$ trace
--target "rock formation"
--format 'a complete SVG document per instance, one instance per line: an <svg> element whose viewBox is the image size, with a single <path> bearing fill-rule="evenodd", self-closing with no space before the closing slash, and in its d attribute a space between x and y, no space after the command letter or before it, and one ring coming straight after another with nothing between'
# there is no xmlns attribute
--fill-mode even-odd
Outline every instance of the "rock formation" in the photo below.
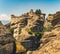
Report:
<svg viewBox="0 0 60 54"><path fill-rule="evenodd" d="M60 23L59 22L60 22L60 12L58 12L54 15L54 18L53 15L51 15L51 18L46 18L49 19L50 21L47 22L51 23L51 25L53 29L52 29L50 27L51 31L44 32L44 35L42 36L41 40L40 39L41 43L39 48L36 51L31 51L28 54L60 54ZM50 25L47 23L46 26L47 26L47 24ZM47 28L48 28L48 27Z"/></svg>
<svg viewBox="0 0 60 54"><path fill-rule="evenodd" d="M0 21L0 54L15 54L15 47L16 49L15 45L15 41L12 35L9 31L10 30L6 29L6 28Z"/></svg>
<svg viewBox="0 0 60 54"><path fill-rule="evenodd" d="M31 54L60 54L60 30L58 31L58 30L53 30L51 32L45 32L45 35L42 37L42 39L41 39L41 44L39 50L33 51L33 52L31 52ZM59 28L60 29L60 28Z"/></svg>
<svg viewBox="0 0 60 54"><path fill-rule="evenodd" d="M14 34L13 35L15 39L20 41L25 39L30 36L34 36L34 32L41 32L43 30L43 26L45 19L45 14L41 13L40 15L39 13L39 16L36 14L35 13L31 8L30 12L23 14L21 15L23 16L16 17L18 16L11 15L11 28L14 28Z"/></svg>
<svg viewBox="0 0 60 54"><path fill-rule="evenodd" d="M9 23L4 26L10 30L10 21Z"/></svg>
<svg viewBox="0 0 60 54"><path fill-rule="evenodd" d="M36 14L31 8L30 12L22 14L21 16L14 16L12 13L11 18L11 28L15 29L14 30L13 34L14 38L18 41L25 47L27 51L30 50L35 50L39 45L40 44L39 39L40 37L35 38L35 37L37 34L40 35L40 33L43 29L43 25L45 20L45 14L42 13L38 14ZM28 45L28 46L27 47L27 45Z"/></svg>
<svg viewBox="0 0 60 54"><path fill-rule="evenodd" d="M60 27L60 11L59 11L54 14L49 14L45 22L44 27L51 29L53 29L59 27Z"/></svg>
<svg viewBox="0 0 60 54"><path fill-rule="evenodd" d="M15 48L14 44L15 46L14 39L15 38L17 42L18 40L18 45L16 42L17 48L17 54L19 52L20 54L20 49L21 51L20 46L22 49L23 50L24 50L26 54L60 54L60 12L56 12L55 14L49 14L47 18L46 19L45 21L45 14L40 13L40 14L37 15L31 8L30 12L23 14L22 15L17 17L18 16L11 15L11 28L15 29L12 31L14 31L13 34L14 38L13 39L12 35L4 25L2 25L1 21L0 24L0 54L9 54L7 53L12 54L16 53L15 52L14 46ZM43 32L42 39L41 37L41 33L39 32ZM43 29L46 28L45 30ZM47 28L47 32L46 30ZM39 48L38 46L39 44ZM21 46L20 45L21 43Z"/></svg>

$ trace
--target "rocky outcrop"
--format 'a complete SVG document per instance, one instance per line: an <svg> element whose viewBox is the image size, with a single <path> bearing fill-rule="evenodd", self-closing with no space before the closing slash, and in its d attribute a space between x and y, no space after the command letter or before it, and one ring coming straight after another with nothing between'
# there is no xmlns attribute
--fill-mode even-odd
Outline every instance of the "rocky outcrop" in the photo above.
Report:
<svg viewBox="0 0 60 54"><path fill-rule="evenodd" d="M31 53L32 54L60 54L60 31L54 30L50 32L46 32L44 36L43 36L41 40L42 42L40 47L39 50L37 50Z"/></svg>
<svg viewBox="0 0 60 54"><path fill-rule="evenodd" d="M44 17L45 15L43 14L38 15L34 13L32 9L29 13L26 13L21 16L17 17L16 16L12 15L12 19L11 19L11 28L14 28L14 38L12 37L12 34L8 31L8 29L6 29L6 27L4 25L2 25L2 23L0 22L0 54L8 54L9 53L9 54L15 54L15 51L16 49L15 48L17 48L17 51L16 51L19 54L21 53L21 50L22 50L22 53L25 52L26 54L60 54L60 12L57 12L55 14L49 14L48 18L46 19L46 22ZM43 31L45 33L43 34L42 38L41 38L41 33L35 33L35 32L41 32L45 26L46 29L48 29L47 31ZM15 46L14 38L18 41L18 44L16 43L16 47ZM44 24L44 22L46 23ZM45 25L43 26L43 25ZM50 30L48 31L48 30ZM40 34L40 35L39 35ZM37 35L38 35L38 36ZM37 37L36 36L37 36ZM41 38L41 39L40 38ZM39 46L39 47L38 47ZM27 52L26 52L27 51Z"/></svg>
<svg viewBox="0 0 60 54"><path fill-rule="evenodd" d="M43 25L45 20L45 14L42 13L38 14L36 14L31 8L30 12L20 15L22 16L17 16L11 15L11 28L14 28L14 33L13 34L14 38L22 44L22 46L24 46L28 52L28 50L33 50L37 49L40 43L40 41L39 43L40 37L35 37L38 33L38 36L43 29Z"/></svg>
<svg viewBox="0 0 60 54"><path fill-rule="evenodd" d="M14 38L17 40L21 41L31 36L35 36L34 33L35 32L41 32L43 30L43 26L45 19L45 14L41 13L38 15L31 9L30 12L26 13L21 16L17 17L13 15L11 17L11 28L14 28Z"/></svg>
<svg viewBox="0 0 60 54"><path fill-rule="evenodd" d="M44 21L42 17L41 20L37 15L35 16L31 17L33 18L28 19L27 25L23 26L25 27L20 27L21 31L21 32L18 36L18 40L20 40L20 41L25 39L31 36L34 36L34 32L41 32L43 28ZM30 35L30 33L31 33L31 34ZM20 38L19 39L19 37L20 37Z"/></svg>
<svg viewBox="0 0 60 54"><path fill-rule="evenodd" d="M47 22L49 22L50 23L50 26L48 27L47 24L49 25L48 23L46 24L45 26L47 26L46 28L48 29L49 27L52 30L44 32L44 35L42 37L40 41L41 42L40 47L38 49L34 51L28 51L28 54L60 54L60 12L58 12L54 15L54 18L53 15L49 16L49 17L51 17L51 18L47 18L48 19ZM48 20L50 20L48 21ZM45 23L47 23L45 22ZM51 27L51 26L53 26ZM53 28L53 29L52 29Z"/></svg>
<svg viewBox="0 0 60 54"><path fill-rule="evenodd" d="M1 22L0 25L0 35L5 35L3 34L9 33L9 31Z"/></svg>
<svg viewBox="0 0 60 54"><path fill-rule="evenodd" d="M54 14L49 14L44 25L44 27L51 29L51 30L56 28L59 27L60 27L60 11L58 12L57 12Z"/></svg>
<svg viewBox="0 0 60 54"><path fill-rule="evenodd" d="M11 37L11 34L7 34L5 35L1 35L0 38L0 54L9 54L7 53L11 54L15 54L15 47L16 49L13 37Z"/></svg>
<svg viewBox="0 0 60 54"><path fill-rule="evenodd" d="M13 41L15 41L12 35L8 30L9 29L5 29L7 28L2 24L0 22L0 54L15 54L15 50L16 46L15 48L15 42Z"/></svg>
<svg viewBox="0 0 60 54"><path fill-rule="evenodd" d="M28 50L26 51L32 50L30 51L35 50L39 47L40 43L39 40L40 40L40 37L36 37L32 36L28 38L23 41L21 41L21 44ZM27 45L28 45L28 46L27 47ZM38 38L39 38L39 39L38 39Z"/></svg>
<svg viewBox="0 0 60 54"><path fill-rule="evenodd" d="M10 21L9 23L4 26L10 30Z"/></svg>

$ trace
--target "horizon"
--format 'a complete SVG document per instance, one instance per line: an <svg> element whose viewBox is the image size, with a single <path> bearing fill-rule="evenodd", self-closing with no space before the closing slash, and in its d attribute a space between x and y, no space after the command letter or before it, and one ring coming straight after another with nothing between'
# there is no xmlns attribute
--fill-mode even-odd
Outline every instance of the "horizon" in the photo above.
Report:
<svg viewBox="0 0 60 54"><path fill-rule="evenodd" d="M53 14L57 12L58 11L60 11L60 6L59 8L60 4L60 0L0 0L0 22L1 20L3 24L6 24L10 22L11 16L9 15L13 14L17 16L19 16L24 13L29 12L30 9L33 9L35 11L37 9L41 9L42 13L45 13L47 18L48 13L49 14Z"/></svg>

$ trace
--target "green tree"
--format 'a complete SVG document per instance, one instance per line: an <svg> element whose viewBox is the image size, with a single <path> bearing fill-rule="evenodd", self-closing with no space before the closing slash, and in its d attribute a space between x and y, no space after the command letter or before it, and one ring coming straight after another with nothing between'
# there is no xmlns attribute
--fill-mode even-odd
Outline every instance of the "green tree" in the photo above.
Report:
<svg viewBox="0 0 60 54"><path fill-rule="evenodd" d="M41 14L41 10L39 9L38 9L34 12L38 15Z"/></svg>

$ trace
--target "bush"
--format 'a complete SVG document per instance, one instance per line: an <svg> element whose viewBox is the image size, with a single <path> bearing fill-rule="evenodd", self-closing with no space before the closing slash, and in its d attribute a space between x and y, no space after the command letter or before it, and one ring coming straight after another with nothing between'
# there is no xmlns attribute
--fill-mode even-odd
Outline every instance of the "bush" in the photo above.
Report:
<svg viewBox="0 0 60 54"><path fill-rule="evenodd" d="M35 34L34 32L35 36L42 36L44 34L41 32L35 32Z"/></svg>
<svg viewBox="0 0 60 54"><path fill-rule="evenodd" d="M10 31L13 35L14 32L14 28L11 28Z"/></svg>
<svg viewBox="0 0 60 54"><path fill-rule="evenodd" d="M36 41L37 39L38 41L42 38L43 34L42 32L37 32L33 33L35 34Z"/></svg>
<svg viewBox="0 0 60 54"><path fill-rule="evenodd" d="M32 34L32 30L30 28L28 31L29 34Z"/></svg>

